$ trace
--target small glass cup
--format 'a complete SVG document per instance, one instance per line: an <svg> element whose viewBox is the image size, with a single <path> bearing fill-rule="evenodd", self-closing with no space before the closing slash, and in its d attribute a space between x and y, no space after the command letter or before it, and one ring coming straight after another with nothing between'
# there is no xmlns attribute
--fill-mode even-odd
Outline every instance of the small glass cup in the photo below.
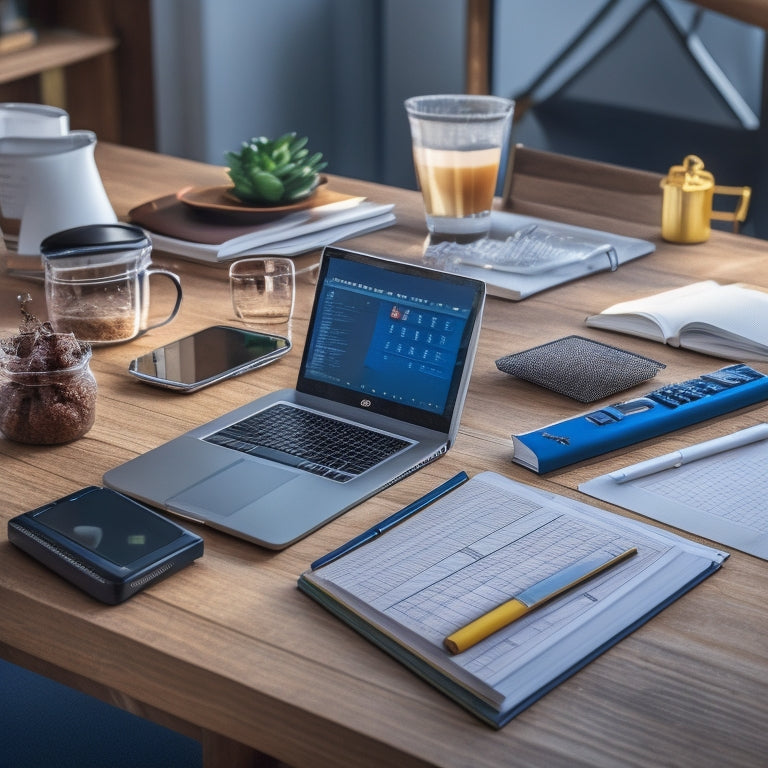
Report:
<svg viewBox="0 0 768 768"><path fill-rule="evenodd" d="M514 102L500 97L473 95L428 95L409 98L404 102L411 130L414 165L425 208L427 228L432 235L451 237L462 236L477 238L487 235L490 230L490 214L498 178L501 159L514 109Z"/></svg>
<svg viewBox="0 0 768 768"><path fill-rule="evenodd" d="M231 297L234 311L238 318L247 324L259 327L269 325L269 332L287 336L293 312L295 299L295 268L292 259L275 257L255 257L241 259L231 264L229 272Z"/></svg>

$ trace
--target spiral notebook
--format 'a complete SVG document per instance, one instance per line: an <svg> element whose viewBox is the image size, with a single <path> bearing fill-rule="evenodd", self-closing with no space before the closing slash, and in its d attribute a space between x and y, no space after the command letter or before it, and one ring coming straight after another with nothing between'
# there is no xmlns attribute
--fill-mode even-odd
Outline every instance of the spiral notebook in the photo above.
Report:
<svg viewBox="0 0 768 768"><path fill-rule="evenodd" d="M623 264L651 253L655 250L655 245L650 241L503 211L491 211L490 240L502 241L519 233L524 234L533 226L537 226L558 237L591 246L587 258L562 259L550 261L551 268L540 270L534 265L526 264L521 271L495 268L493 264L480 265L463 261L450 267L456 273L486 281L489 295L514 300L519 300L564 283L599 273L620 269ZM429 264L429 248L424 256Z"/></svg>

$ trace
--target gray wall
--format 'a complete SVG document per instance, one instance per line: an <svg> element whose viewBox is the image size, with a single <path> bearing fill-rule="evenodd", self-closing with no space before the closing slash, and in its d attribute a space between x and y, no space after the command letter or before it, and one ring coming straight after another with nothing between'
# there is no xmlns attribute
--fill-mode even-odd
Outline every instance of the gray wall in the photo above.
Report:
<svg viewBox="0 0 768 768"><path fill-rule="evenodd" d="M157 90L158 149L165 153L222 164L224 153L254 135L276 135L291 130L310 137L310 146L325 155L331 172L409 186L414 184L403 99L419 92L462 91L464 86L464 0L212 0L153 0L154 52Z"/></svg>
<svg viewBox="0 0 768 768"><path fill-rule="evenodd" d="M326 146L331 133L328 113L332 68L327 42L333 29L327 3L310 0L284 0L280 2L237 0L156 0L153 4L154 52L158 103L158 137L160 151L221 164L225 151L238 147L241 141L255 135L273 135L289 130L311 133L314 144Z"/></svg>
<svg viewBox="0 0 768 768"><path fill-rule="evenodd" d="M325 154L330 172L411 187L415 186L403 100L411 94L464 91L465 0L153 0L158 150L223 165L225 153L253 135L276 135L291 130L310 137L310 147ZM515 138L530 145L664 172L690 152L700 153L722 184L755 183L746 177L756 166L757 131L741 122L685 48L680 30L691 26L696 7L682 0L660 0L649 9L646 0L578 0L495 0L493 92L513 97L527 90L544 71L552 70L536 91L540 100L556 94L554 111L528 114L515 128ZM708 12L697 29L726 77L735 83L746 114L760 114L763 32ZM599 21L563 66L551 68L560 52L596 17ZM612 110L597 120L595 109Z"/></svg>

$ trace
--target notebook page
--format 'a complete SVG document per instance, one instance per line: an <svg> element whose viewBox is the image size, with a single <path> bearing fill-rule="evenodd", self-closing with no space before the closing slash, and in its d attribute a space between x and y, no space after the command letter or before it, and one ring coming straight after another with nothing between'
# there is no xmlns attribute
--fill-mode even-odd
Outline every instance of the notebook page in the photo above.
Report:
<svg viewBox="0 0 768 768"><path fill-rule="evenodd" d="M585 323L589 326L643 335L651 327L649 338L655 339L657 335L652 326L657 326L666 342L676 338L680 328L692 319L698 318L702 304L707 304L710 296L722 289L715 281L707 280L656 294L618 303L608 307L598 314L588 317ZM650 322L651 326L644 327Z"/></svg>
<svg viewBox="0 0 768 768"><path fill-rule="evenodd" d="M619 505L648 517L768 560L768 511L764 502L768 495L768 474L764 471L768 460L768 424L765 429L755 432L755 442L733 448L725 441L722 451L691 462L666 468L643 477L623 483L615 483L610 476L602 476L582 484L579 489L596 497Z"/></svg>

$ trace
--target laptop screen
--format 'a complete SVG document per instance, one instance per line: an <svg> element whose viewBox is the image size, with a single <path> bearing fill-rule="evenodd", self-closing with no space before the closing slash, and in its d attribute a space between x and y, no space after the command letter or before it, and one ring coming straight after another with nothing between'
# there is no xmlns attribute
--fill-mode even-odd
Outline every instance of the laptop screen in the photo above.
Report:
<svg viewBox="0 0 768 768"><path fill-rule="evenodd" d="M447 431L462 381L462 373L484 295L484 284L480 281L334 248L325 248L297 389L302 391L364 408L413 423Z"/></svg>

